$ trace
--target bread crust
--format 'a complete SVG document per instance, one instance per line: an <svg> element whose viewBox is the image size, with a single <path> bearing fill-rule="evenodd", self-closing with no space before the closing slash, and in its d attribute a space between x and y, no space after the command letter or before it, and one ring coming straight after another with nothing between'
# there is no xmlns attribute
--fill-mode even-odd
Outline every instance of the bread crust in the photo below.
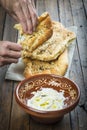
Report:
<svg viewBox="0 0 87 130"><path fill-rule="evenodd" d="M31 57L32 59L36 59L44 61L50 61L55 60L60 54L61 56L61 54L70 44L72 40L76 38L76 37L75 33L65 28L61 23L53 21L52 23L53 29L53 33L52 37L45 42L40 46L39 46L32 52Z"/></svg>
<svg viewBox="0 0 87 130"><path fill-rule="evenodd" d="M36 32L32 32L34 33L31 35L23 33L23 32L22 28L20 24L15 25L15 28L19 30L21 36L21 40L19 37L19 43L21 43L23 48L22 58L25 65L24 74L25 78L27 78L33 75L42 74L56 74L60 76L66 75L65 74L68 67L68 51L67 49L71 41L76 38L76 36L74 32L72 32L64 27L61 23L55 21L51 21L50 17L48 13L43 13L38 19L39 23L36 29Z"/></svg>
<svg viewBox="0 0 87 130"><path fill-rule="evenodd" d="M32 60L29 58L25 58L24 61L26 68L25 66L24 74L25 78L27 78L34 75L39 74L56 74L62 76L64 75L68 67L68 52L66 49L59 57L59 58L55 60L50 62L46 62L37 60Z"/></svg>
<svg viewBox="0 0 87 130"><path fill-rule="evenodd" d="M25 57L30 57L32 52L33 51L39 46L41 45L51 37L53 32L52 26L52 22L50 17L48 13L46 12L42 14L38 19L39 22L37 27L36 28L35 32L32 33L34 34L25 34L23 31L21 24L17 24L13 27L19 30L20 38L18 42L21 44L22 44L23 49L22 56Z"/></svg>

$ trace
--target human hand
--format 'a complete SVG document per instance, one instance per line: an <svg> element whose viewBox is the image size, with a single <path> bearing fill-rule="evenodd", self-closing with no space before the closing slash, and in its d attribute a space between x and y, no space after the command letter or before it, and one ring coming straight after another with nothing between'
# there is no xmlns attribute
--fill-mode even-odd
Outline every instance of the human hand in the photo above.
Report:
<svg viewBox="0 0 87 130"><path fill-rule="evenodd" d="M21 45L7 41L0 41L0 66L7 65L5 64L17 63L19 58L20 58L21 54L22 47L21 46Z"/></svg>
<svg viewBox="0 0 87 130"><path fill-rule="evenodd" d="M32 34L33 30L34 32L38 22L38 20L35 7L34 4L34 0L0 0L2 5L13 18L20 23L21 23L21 24L23 28L24 32L31 34Z"/></svg>

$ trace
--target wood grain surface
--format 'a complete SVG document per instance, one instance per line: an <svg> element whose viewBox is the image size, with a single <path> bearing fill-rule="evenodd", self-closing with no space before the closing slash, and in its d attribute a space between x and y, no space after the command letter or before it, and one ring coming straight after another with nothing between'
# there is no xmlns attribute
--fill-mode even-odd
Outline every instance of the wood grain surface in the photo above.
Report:
<svg viewBox="0 0 87 130"><path fill-rule="evenodd" d="M38 15L41 15L43 12L48 11L52 19L53 20L60 21L64 26L68 27L73 25L77 26L78 31L77 32L77 36L76 45L73 58L72 63L69 74L70 79L77 83L81 91L81 94L80 101L77 107L72 111L64 116L63 120L55 124L46 125L42 124L39 123L35 121L26 113L19 107L15 100L14 94L14 90L18 82L13 81L5 80L5 74L8 67L8 66L1 67L0 70L0 130L87 130L87 0L35 0L35 3ZM16 42L17 38L17 32L13 28L14 23L15 25L15 21L8 15L6 13L0 5L0 40L7 40L11 41Z"/></svg>

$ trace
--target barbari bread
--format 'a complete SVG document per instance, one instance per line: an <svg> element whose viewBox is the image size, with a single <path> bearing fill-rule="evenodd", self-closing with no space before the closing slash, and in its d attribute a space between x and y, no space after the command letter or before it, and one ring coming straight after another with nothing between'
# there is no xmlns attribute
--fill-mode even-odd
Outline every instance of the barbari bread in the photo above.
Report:
<svg viewBox="0 0 87 130"><path fill-rule="evenodd" d="M59 57L59 58L53 61L48 62L36 60L32 60L29 58L27 58L23 59L26 67L25 68L24 72L24 76L27 78L33 75L40 74L56 74L62 76L64 75L68 67L68 52L66 49Z"/></svg>
<svg viewBox="0 0 87 130"><path fill-rule="evenodd" d="M41 45L51 37L53 32L51 19L50 18L49 14L47 12L43 13L39 18L38 16L38 22L39 20L38 26L36 28L35 32L32 33L34 34L25 34L23 31L21 24L17 24L13 27L19 30L20 37L18 42L22 44L23 50L22 56L25 57L30 57L32 52L33 51L39 46Z"/></svg>
<svg viewBox="0 0 87 130"><path fill-rule="evenodd" d="M75 33L65 28L61 23L53 21L52 24L53 29L53 33L52 37L41 45L39 46L32 52L31 57L32 59L36 59L44 61L49 61L54 60L68 47L72 40L76 38L76 37Z"/></svg>
<svg viewBox="0 0 87 130"><path fill-rule="evenodd" d="M15 28L19 30L20 35L19 39L19 43L21 43L23 48L23 53L22 57L23 61L25 64L24 74L25 78L27 78L33 75L42 74L56 74L62 76L65 74L68 67L68 49L67 49L72 40L74 40L76 37L75 33L71 31L66 28L60 23L55 21L51 21L50 17L48 13L43 13L38 19L39 23L36 29L36 32L32 32L34 33L31 35L23 33L23 32L22 28L20 24L15 25Z"/></svg>

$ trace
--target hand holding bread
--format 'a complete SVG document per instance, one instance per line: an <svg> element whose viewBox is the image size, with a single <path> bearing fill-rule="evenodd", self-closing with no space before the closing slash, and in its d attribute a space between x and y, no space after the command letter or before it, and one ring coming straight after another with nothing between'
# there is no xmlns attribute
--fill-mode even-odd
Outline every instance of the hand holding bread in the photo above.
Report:
<svg viewBox="0 0 87 130"><path fill-rule="evenodd" d="M64 27L61 23L54 21L52 21L48 13L46 12L45 11L38 19L39 23L37 27L35 33L34 31L32 35L26 34L24 33L20 24L16 25L15 26L16 29L18 29L21 36L21 39L19 39L19 43L21 44L23 48L22 55L23 62L25 63L24 76L27 78L33 75L46 73L47 74L55 74L63 76L65 74L68 67L69 62L68 61L68 46L70 45L71 41L75 39L76 37L75 33L71 31Z"/></svg>

